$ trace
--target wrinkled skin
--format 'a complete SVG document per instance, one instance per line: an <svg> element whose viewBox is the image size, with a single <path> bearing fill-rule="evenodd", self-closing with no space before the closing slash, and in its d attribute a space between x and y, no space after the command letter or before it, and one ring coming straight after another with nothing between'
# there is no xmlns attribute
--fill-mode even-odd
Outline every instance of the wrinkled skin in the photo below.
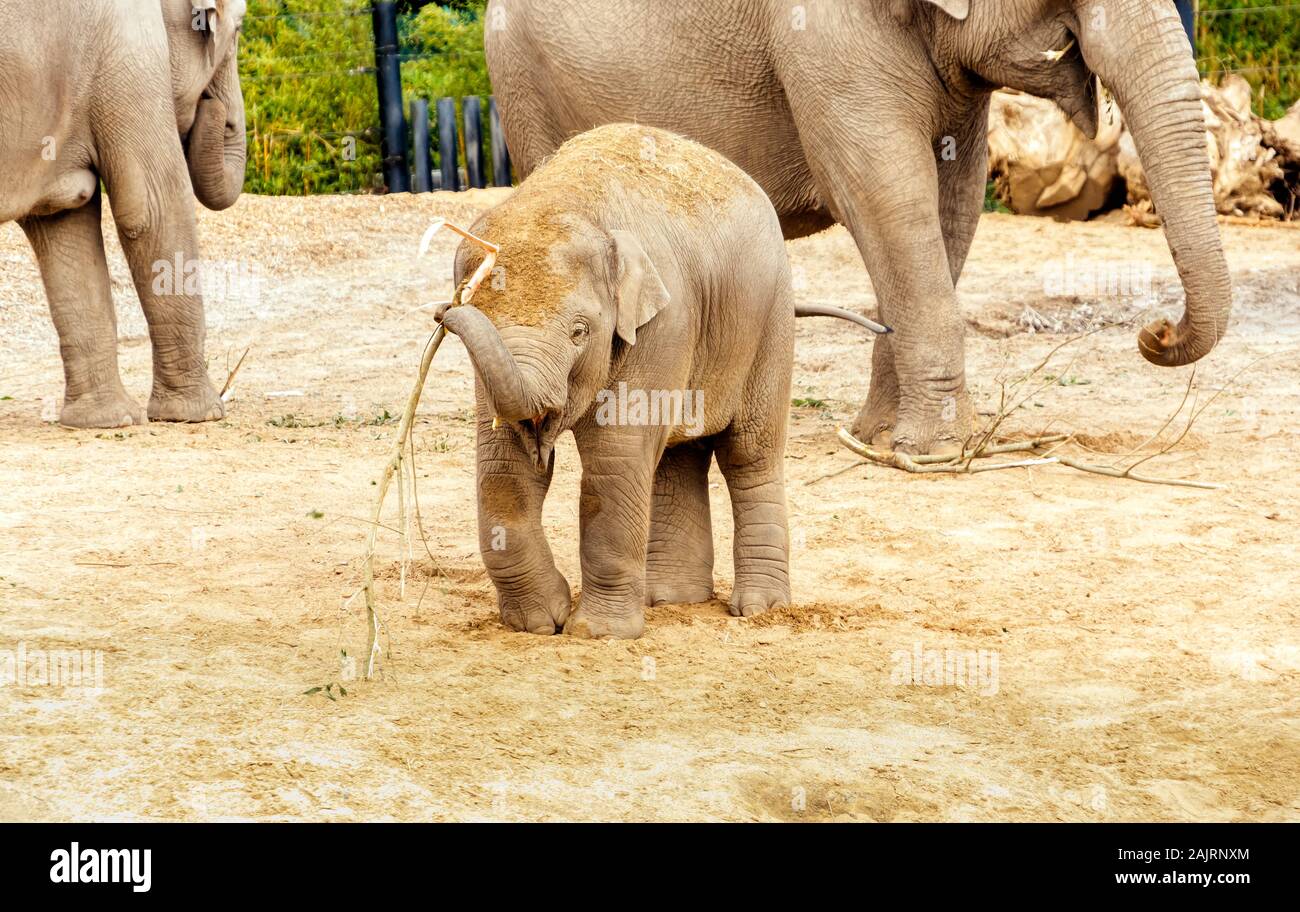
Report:
<svg viewBox="0 0 1300 912"><path fill-rule="evenodd" d="M192 199L218 210L234 204L242 188L245 154L244 111L237 69L237 35L245 10L245 0L221 0L214 27L207 32L194 30L192 0L0 0L0 205L0 221L18 220L36 253L63 356L66 387L60 422L69 427L119 427L154 420L196 422L223 418L225 409L206 372L203 301L196 281L159 282L161 263L195 264L199 260ZM111 204L119 235L149 327L153 358L153 383L147 413L124 390L118 373L116 320L101 230L102 184Z"/></svg>
<svg viewBox="0 0 1300 912"><path fill-rule="evenodd" d="M713 553L707 473L714 456L728 484L735 520L733 615L751 616L790 601L783 461L792 366L794 314L791 277L778 218L756 183L712 152L708 172L721 196L717 206L673 209L631 177L581 164L592 193L580 201L555 174L574 154L570 143L511 198L474 224L473 232L501 246L502 291L480 290L468 305L445 307L439 318L467 345L477 377L479 526L482 557L497 590L501 617L509 628L540 634L633 638L643 633L645 605L703 602L713 596ZM574 611L568 583L556 568L540 520L554 465L554 440L572 430L582 462L580 517L582 596ZM601 408L603 391L618 391L623 383L630 390L700 392L704 413L665 423L622 421ZM518 316L546 298L520 264L524 254L546 257L571 282L542 319ZM659 131L618 125L593 132L626 131L620 141L634 150L642 137L653 136L658 155L652 167L673 168L682 150L703 149ZM558 213L568 235L538 251L522 251L509 226L534 223L539 212ZM461 289L484 255L466 241L456 259L456 281Z"/></svg>
<svg viewBox="0 0 1300 912"><path fill-rule="evenodd" d="M1195 66L1171 0L830 0L794 5L781 0L716 0L710 3L663 3L652 0L492 0L485 23L488 60L513 156L525 176L570 135L607 121L628 120L673 130L718 150L750 173L773 199L787 237L803 236L840 221L852 232L877 292L882 318L896 334L876 340L869 397L853 427L859 438L913 453L954 451L971 431L972 411L966 388L963 333L955 290L981 214L987 169L987 126L990 94L1003 85L1058 101L1087 134L1095 134L1098 113L1094 74L1113 92L1130 123L1186 293L1186 314L1176 326L1163 320L1141 331L1138 348L1150 362L1174 367L1205 356L1226 331L1232 293L1214 210ZM1056 62L1045 57L1047 51L1066 51Z"/></svg>

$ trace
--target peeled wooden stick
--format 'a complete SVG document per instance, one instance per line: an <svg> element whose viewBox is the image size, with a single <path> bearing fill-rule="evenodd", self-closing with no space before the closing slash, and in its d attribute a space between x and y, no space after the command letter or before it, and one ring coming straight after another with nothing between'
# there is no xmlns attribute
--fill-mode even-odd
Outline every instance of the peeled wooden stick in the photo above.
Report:
<svg viewBox="0 0 1300 912"><path fill-rule="evenodd" d="M364 588L369 631L364 676L366 680L372 679L380 652L380 637L383 625L377 606L374 582L374 555L382 511L389 487L394 477L398 477L401 485L404 460L403 455L432 361L446 334L445 328L439 325L426 344L415 385L412 390L399 427L398 438L378 483L379 491L372 513L365 558ZM403 527L403 537L407 533Z"/></svg>
<svg viewBox="0 0 1300 912"><path fill-rule="evenodd" d="M952 457L921 455L912 458L918 465L935 464L943 464L952 462L956 459L979 458L984 456L1031 451L1047 445L1064 442L1069 439L1069 435L1059 434L1010 443L986 446L982 449L975 451L969 451L958 457Z"/></svg>
<svg viewBox="0 0 1300 912"><path fill-rule="evenodd" d="M410 556L409 521L406 505L406 484L404 470L404 454L432 360L446 335L446 329L440 323L425 347L416 382L412 390L399 427L398 437L378 484L379 491L372 513L365 558L364 588L368 625L368 640L364 679L372 679L378 663L383 622L378 610L374 581L374 556L382 512L390 484L396 476L399 484L399 525L404 547L401 568L401 590L404 594L406 572ZM436 218L421 239L419 255L423 256L428 250L435 235L444 227L483 248L487 252L484 261L462 292L461 303L467 304L483 280L495 266L498 247L443 219Z"/></svg>
<svg viewBox="0 0 1300 912"><path fill-rule="evenodd" d="M444 227L481 247L486 253L484 260L467 284L461 296L461 305L469 304L482 282L493 271L500 251L499 247L439 217L432 222L422 239L419 251L420 257L426 253L436 233Z"/></svg>
<svg viewBox="0 0 1300 912"><path fill-rule="evenodd" d="M895 451L880 451L872 449L852 435L846 428L840 428L838 434L840 440L850 450L872 462L901 469L914 474L972 474L1014 468L1053 464L1059 461L1057 456L1018 462L976 465L971 461L978 456L1031 451L1041 446L1064 441L1067 437L1059 435L1032 440L987 447L980 454L951 457L919 456L914 457Z"/></svg>

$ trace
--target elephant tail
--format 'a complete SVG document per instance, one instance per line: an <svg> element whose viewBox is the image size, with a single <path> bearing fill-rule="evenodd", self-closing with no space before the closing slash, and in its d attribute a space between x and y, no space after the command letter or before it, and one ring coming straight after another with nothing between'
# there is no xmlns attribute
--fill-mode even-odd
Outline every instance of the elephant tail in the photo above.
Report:
<svg viewBox="0 0 1300 912"><path fill-rule="evenodd" d="M829 317L844 320L855 324L877 334L889 334L893 332L891 328L878 323L858 314L839 308L827 305L795 305L795 318L814 317Z"/></svg>

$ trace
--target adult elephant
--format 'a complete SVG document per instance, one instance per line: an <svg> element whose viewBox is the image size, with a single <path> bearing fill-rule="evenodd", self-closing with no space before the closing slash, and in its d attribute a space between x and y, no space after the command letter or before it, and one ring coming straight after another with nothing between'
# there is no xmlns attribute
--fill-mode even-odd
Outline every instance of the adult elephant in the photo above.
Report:
<svg viewBox="0 0 1300 912"><path fill-rule="evenodd" d="M224 417L224 408L206 373L204 306L196 278L198 263L193 197L214 210L232 206L243 188L245 157L245 119L237 66L237 37L247 4L239 0L0 0L0 207L0 222L18 220L36 253L63 356L66 387L60 422L71 427L115 427L155 420L197 422ZM153 385L147 413L124 391L118 371L116 321L101 229L102 184L111 202L117 229L149 327L153 358Z"/></svg>
<svg viewBox="0 0 1300 912"><path fill-rule="evenodd" d="M873 281L883 318L896 332L876 341L869 397L853 427L858 437L910 453L953 452L969 433L973 413L966 391L963 336L955 289L981 215L987 171L986 133L991 92L1003 85L1057 101L1090 136L1097 132L1096 76L1113 91L1131 126L1186 294L1186 312L1177 326L1163 320L1141 330L1139 348L1149 361L1170 367L1192 363L1210 351L1226 330L1232 291L1214 211L1197 73L1172 0L727 0L664 3L659 0L491 0L486 17L486 48L512 154L525 176L572 134L611 121L635 121L676 131L721 151L753 175L775 203L787 237L800 237L840 221L852 232Z"/></svg>

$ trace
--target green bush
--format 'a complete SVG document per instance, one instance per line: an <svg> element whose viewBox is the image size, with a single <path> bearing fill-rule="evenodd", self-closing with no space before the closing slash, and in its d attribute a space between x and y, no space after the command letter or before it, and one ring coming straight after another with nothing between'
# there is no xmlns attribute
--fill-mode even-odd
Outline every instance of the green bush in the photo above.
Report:
<svg viewBox="0 0 1300 912"><path fill-rule="evenodd" d="M369 0L250 0L241 49L241 68L249 117L249 159L246 189L254 194L368 193L382 186L372 25ZM1268 117L1278 118L1300 95L1300 16L1294 0L1201 0L1198 39L1202 73L1215 80L1226 70L1240 70L1256 89L1256 108ZM482 19L487 0L463 0L422 4L417 0L399 3L404 99L487 96L491 90L482 45Z"/></svg>
<svg viewBox="0 0 1300 912"><path fill-rule="evenodd" d="M291 3L252 0L240 47L242 83L248 116L249 152L246 191L267 194L305 194L367 191L372 188L380 166L375 76L365 70L375 65L369 4L352 0L295 0Z"/></svg>
<svg viewBox="0 0 1300 912"><path fill-rule="evenodd" d="M1200 0L1198 28L1198 52L1202 73L1217 81L1227 70L1239 70L1255 89L1254 107L1262 116L1277 119L1300 97L1300 7L1295 0Z"/></svg>
<svg viewBox="0 0 1300 912"><path fill-rule="evenodd" d="M241 42L241 75L248 114L249 154L246 190L252 194L368 193L382 186L373 32L370 3L363 0L251 0ZM481 18L487 0L465 0L447 6L432 4L399 18L404 97L409 106L410 99L490 94L483 49Z"/></svg>

